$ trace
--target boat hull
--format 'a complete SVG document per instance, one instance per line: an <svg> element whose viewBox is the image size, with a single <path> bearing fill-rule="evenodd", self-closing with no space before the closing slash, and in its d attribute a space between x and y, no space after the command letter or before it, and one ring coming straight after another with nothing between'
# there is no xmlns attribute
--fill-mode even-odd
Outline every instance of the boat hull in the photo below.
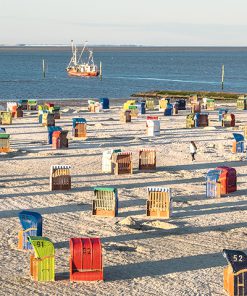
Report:
<svg viewBox="0 0 247 296"><path fill-rule="evenodd" d="M84 77L95 77L99 75L99 72L98 71L86 72L79 72L71 70L67 71L67 72L69 76Z"/></svg>

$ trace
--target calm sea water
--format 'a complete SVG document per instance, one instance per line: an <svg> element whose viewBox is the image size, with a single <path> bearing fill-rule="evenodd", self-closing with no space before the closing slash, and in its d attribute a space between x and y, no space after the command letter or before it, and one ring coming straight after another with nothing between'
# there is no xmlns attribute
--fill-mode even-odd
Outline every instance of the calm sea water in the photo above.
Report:
<svg viewBox="0 0 247 296"><path fill-rule="evenodd" d="M220 50L180 50L172 49L161 52L156 52L140 50L135 52L122 50L106 51L96 51L94 55L96 63L103 62L103 80L96 78L69 78L65 70L70 58L70 50L20 50L0 51L0 100L22 98L81 98L98 97L125 98L138 91L161 90L200 90L221 91L221 65L225 64L225 92L247 92L247 49ZM42 78L42 58L47 61L48 67L46 78Z"/></svg>

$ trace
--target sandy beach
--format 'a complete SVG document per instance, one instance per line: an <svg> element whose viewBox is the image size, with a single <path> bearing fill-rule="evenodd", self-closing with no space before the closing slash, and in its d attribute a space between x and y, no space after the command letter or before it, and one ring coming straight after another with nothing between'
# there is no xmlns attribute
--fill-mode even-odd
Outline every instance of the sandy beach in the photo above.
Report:
<svg viewBox="0 0 247 296"><path fill-rule="evenodd" d="M120 103L111 104L111 109L100 113L90 113L78 103L62 107L61 118L55 124L69 131L69 150L54 150L47 143L47 129L38 124L37 113L25 111L24 118L13 119L13 125L5 126L7 131L11 136L11 152L7 154L0 154L0 218L1 222L0 241L0 258L2 267L0 273L0 295L138 295L197 296L226 295L223 289L223 267L228 264L222 255L223 248L246 250L247 240L247 194L246 185L247 167L246 154L231 154L232 133L247 124L246 111L237 111L234 103L224 103L219 107L226 106L236 115L236 128L222 128L216 111L209 111L210 126L206 128L185 129L185 118L189 110L179 111L178 115L166 117L159 111L148 111L147 115L160 115L161 135L157 137L146 137L146 115L141 115L130 123L119 122ZM20 229L18 213L24 209L40 212L43 218L43 235L51 239L55 246L56 252L55 262L56 281L43 283L31 280L29 268L30 253L17 250L17 234ZM69 278L69 241L70 237L100 237L103 245L104 282L90 282L70 283ZM205 192L205 179L207 170L223 164L237 169L238 191L218 199L207 199ZM174 215L169 220L146 217L147 186L164 186L172 189ZM118 188L119 202L119 215L115 218L92 217L92 208L93 190L94 186L112 186ZM115 176L101 172L103 150L118 148L133 152L134 174ZM49 184L50 166L57 165L71 165L72 179L72 189L68 191L50 191ZM155 148L157 152L157 170L153 173L142 173L138 171L138 152L139 148ZM84 117L87 121L88 138L84 141L71 139L72 117ZM195 162L191 161L189 142L194 140L198 148Z"/></svg>

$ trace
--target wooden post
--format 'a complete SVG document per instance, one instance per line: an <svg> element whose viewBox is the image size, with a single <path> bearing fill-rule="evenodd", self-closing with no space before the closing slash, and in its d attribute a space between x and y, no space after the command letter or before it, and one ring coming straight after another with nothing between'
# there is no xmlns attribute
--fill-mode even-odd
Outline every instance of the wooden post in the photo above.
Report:
<svg viewBox="0 0 247 296"><path fill-rule="evenodd" d="M100 80L102 80L102 62L100 60Z"/></svg>
<svg viewBox="0 0 247 296"><path fill-rule="evenodd" d="M42 67L43 77L44 79L46 74L45 71L45 61L43 58L42 63Z"/></svg>
<svg viewBox="0 0 247 296"><path fill-rule="evenodd" d="M222 66L222 82L221 80L222 84L221 85L223 91L224 87L224 63Z"/></svg>

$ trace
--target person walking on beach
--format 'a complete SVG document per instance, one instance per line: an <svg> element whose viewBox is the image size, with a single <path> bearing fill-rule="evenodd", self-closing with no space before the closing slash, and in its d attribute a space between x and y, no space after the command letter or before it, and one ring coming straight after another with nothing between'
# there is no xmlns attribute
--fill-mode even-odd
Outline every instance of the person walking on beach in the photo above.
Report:
<svg viewBox="0 0 247 296"><path fill-rule="evenodd" d="M191 141L190 144L190 153L192 157L192 161L196 160L195 159L195 155L197 150L197 146L195 145L194 141Z"/></svg>

